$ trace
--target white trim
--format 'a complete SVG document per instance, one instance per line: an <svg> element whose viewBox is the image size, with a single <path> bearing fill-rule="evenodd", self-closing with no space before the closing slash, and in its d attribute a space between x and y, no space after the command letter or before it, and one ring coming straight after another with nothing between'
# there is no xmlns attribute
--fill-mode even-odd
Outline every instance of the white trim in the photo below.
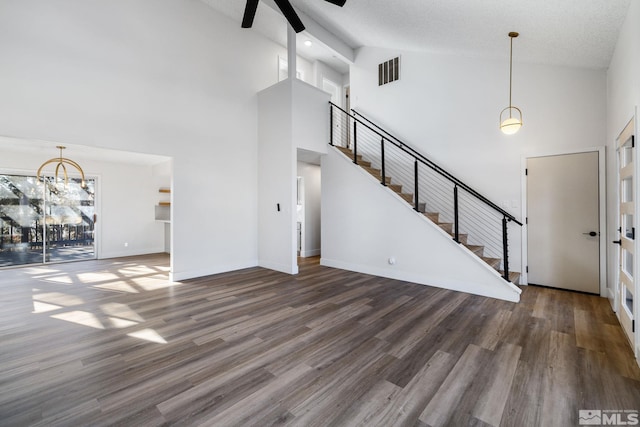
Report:
<svg viewBox="0 0 640 427"><path fill-rule="evenodd" d="M308 250L302 251L300 257L304 258L308 257L319 256L321 253L321 249L311 249L313 250Z"/></svg>
<svg viewBox="0 0 640 427"><path fill-rule="evenodd" d="M634 314L633 319L637 321L640 317L640 281L638 278L640 262L638 258L640 254L640 238L634 239L634 259L635 263L634 270ZM638 217L640 214L640 200L638 188L638 177L640 177L640 162L637 157L639 150L635 147L634 159L635 169L634 174L635 180L634 185L636 186L635 190L634 199L636 205L634 219L636 230L640 230L640 221ZM637 364L640 365L640 325L635 327L635 338L634 336L635 346L633 349ZM638 106L634 106L634 132L635 144L638 144L638 137L640 134L640 119L638 116Z"/></svg>
<svg viewBox="0 0 640 427"><path fill-rule="evenodd" d="M466 282L461 282L442 277L426 277L423 275L400 270L392 271L387 269L377 268L371 266L354 264L332 259L321 258L320 264L324 266L345 270L403 281L461 292L504 300L516 303L520 301L520 296L521 290L516 286L501 279L505 286L492 288L493 292L482 292L483 288L474 286ZM499 278L499 273L495 273Z"/></svg>
<svg viewBox="0 0 640 427"><path fill-rule="evenodd" d="M570 150L566 150L548 151L536 153L530 153L524 154L521 158L521 192L522 196L521 203L522 208L521 213L521 218L523 218L523 226L521 227L522 257L522 270L521 283L528 286L528 274L526 270L528 263L528 227L526 219L527 217L527 179L526 172L528 159L534 158L576 154L594 152L598 152L599 202L599 219L600 237L599 241L600 249L599 254L600 272L599 276L600 292L600 296L605 297L608 295L606 283L607 273L607 248L606 243L608 240L607 234L606 207L606 147L594 147L590 148L581 148Z"/></svg>
<svg viewBox="0 0 640 427"><path fill-rule="evenodd" d="M182 281L194 278L198 278L212 275L250 268L257 267L259 262L253 261L251 262L237 264L223 265L202 269L179 272L169 272L169 281L174 282Z"/></svg>
<svg viewBox="0 0 640 427"><path fill-rule="evenodd" d="M264 268L288 274L294 275L298 274L298 268L297 264L293 265L284 264L271 262L267 261L259 261L258 266Z"/></svg>

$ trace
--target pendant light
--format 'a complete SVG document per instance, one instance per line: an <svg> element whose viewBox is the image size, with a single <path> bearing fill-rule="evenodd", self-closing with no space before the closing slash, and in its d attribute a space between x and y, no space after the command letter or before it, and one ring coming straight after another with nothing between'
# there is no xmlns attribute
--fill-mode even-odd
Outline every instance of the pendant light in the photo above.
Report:
<svg viewBox="0 0 640 427"><path fill-rule="evenodd" d="M68 184L68 176L67 169L65 164L72 166L77 169L81 176L81 187L84 188L86 187L85 177L84 173L82 169L78 163L70 159L62 157L62 151L67 147L61 146L55 146L60 150L60 154L58 158L53 158L48 160L41 165L37 172L37 177L39 180L43 178L41 177L43 168L49 164L53 163L56 164L55 173L55 180L57 183L60 169L62 169L64 180L65 186L69 185Z"/></svg>
<svg viewBox="0 0 640 427"><path fill-rule="evenodd" d="M501 111L500 116L500 128L503 133L508 135L515 134L522 126L522 114L520 109L512 105L512 63L513 39L519 36L519 32L511 32L507 35L510 37L510 67L509 72L510 76L509 87L509 106Z"/></svg>

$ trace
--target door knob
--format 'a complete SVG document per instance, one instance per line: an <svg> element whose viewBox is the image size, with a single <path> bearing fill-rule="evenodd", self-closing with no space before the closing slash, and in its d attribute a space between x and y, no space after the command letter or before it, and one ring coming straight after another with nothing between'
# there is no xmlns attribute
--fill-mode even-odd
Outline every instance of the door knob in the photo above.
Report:
<svg viewBox="0 0 640 427"><path fill-rule="evenodd" d="M587 233L581 233L584 235L588 235L592 237L598 236L597 235L598 233L594 231L591 231Z"/></svg>
<svg viewBox="0 0 640 427"><path fill-rule="evenodd" d="M611 242L615 244L621 245L621 240L618 240L616 241Z"/></svg>

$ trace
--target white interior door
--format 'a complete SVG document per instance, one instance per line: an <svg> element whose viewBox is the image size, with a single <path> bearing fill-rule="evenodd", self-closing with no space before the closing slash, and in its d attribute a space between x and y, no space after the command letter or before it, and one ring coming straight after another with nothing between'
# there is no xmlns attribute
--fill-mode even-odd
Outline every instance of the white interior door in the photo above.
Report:
<svg viewBox="0 0 640 427"><path fill-rule="evenodd" d="M618 316L622 326L634 349L634 312L635 288L634 284L635 246L635 225L634 221L636 213L635 205L636 205L635 152L633 134L633 119L624 129L617 141L618 151L619 183L619 240L615 243L619 243L619 263L617 291L619 300Z"/></svg>
<svg viewBox="0 0 640 427"><path fill-rule="evenodd" d="M527 225L528 283L533 284L599 294L600 290L599 170L599 152L594 152L581 153L531 158L527 159Z"/></svg>

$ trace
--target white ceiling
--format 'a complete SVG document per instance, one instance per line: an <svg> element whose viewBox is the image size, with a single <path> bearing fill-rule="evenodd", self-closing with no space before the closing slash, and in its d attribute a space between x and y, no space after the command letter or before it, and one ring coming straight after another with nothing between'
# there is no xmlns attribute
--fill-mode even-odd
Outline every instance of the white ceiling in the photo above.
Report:
<svg viewBox="0 0 640 427"><path fill-rule="evenodd" d="M611 59L618 35L631 0L348 0L342 9L322 0L291 0L292 4L353 48L364 46L498 58L508 57L508 31L518 31L520 36L514 43L514 61L593 68L607 68ZM281 44L286 44L286 28L282 24L283 19L261 1L254 24L254 30ZM210 6L237 21L240 26L245 0L202 0ZM310 55L300 46L298 54L313 59ZM326 62L330 62L332 57L330 52L324 52Z"/></svg>
<svg viewBox="0 0 640 427"><path fill-rule="evenodd" d="M267 5L264 0L260 0L252 29L246 31L256 31L271 40L283 46L287 46L287 22L281 14L275 11L275 4ZM320 60L331 66L342 74L348 73L349 69L347 64L338 58L333 51L329 49L309 32L305 31L297 35L297 41L298 55L312 62L316 60ZM245 0L202 0L203 2L219 12L229 17L237 22L239 28L244 12L245 4ZM312 42L312 46L305 46L304 42L308 40Z"/></svg>

